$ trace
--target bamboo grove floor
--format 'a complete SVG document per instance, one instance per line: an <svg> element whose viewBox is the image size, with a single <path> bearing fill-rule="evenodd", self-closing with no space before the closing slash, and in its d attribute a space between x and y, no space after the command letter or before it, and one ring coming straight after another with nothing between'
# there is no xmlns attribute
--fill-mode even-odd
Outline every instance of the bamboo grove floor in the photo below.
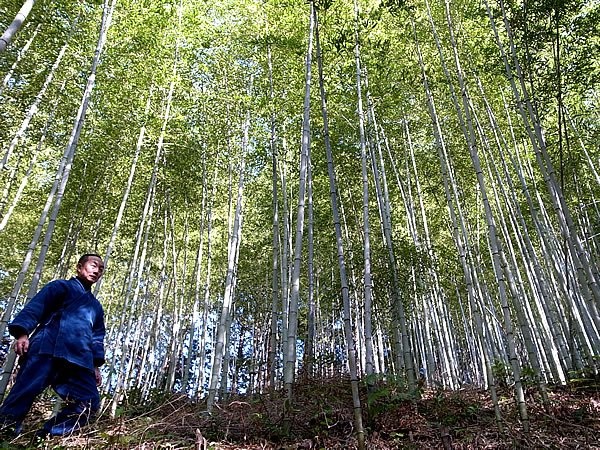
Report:
<svg viewBox="0 0 600 450"><path fill-rule="evenodd" d="M189 401L184 395L157 396L151 404L141 407L132 396L118 412L118 418L112 419L105 413L96 422L79 433L33 445L32 437L39 424L35 419L29 419L21 436L11 442L3 442L0 448L75 448L154 449L356 449L350 388L348 380L340 379L300 380L295 387L295 398L291 420L291 434L287 436L282 433L284 394L279 392L252 397L237 397L216 406L211 416L203 415L204 405ZM465 449L504 449L525 448L548 449L600 449L600 379L582 379L568 386L549 386L550 408L545 410L535 388L527 387L527 401L531 424L530 433L523 433L510 387L500 388L499 396L505 431L500 435L495 424L493 407L487 391L472 389L449 391L438 389L425 390L421 398L414 401L399 389L381 386L376 394L367 395L366 387L361 387L364 423L367 434L367 449L437 449L442 448ZM48 400L37 404L31 416L43 417L49 410Z"/></svg>

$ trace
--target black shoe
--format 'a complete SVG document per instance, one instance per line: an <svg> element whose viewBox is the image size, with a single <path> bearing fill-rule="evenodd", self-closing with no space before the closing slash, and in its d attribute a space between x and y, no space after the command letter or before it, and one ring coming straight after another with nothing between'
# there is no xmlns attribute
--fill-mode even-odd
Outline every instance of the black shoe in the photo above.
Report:
<svg viewBox="0 0 600 450"><path fill-rule="evenodd" d="M43 440L46 440L49 436L50 438L50 434L46 429L42 428L35 433L35 437L40 438Z"/></svg>
<svg viewBox="0 0 600 450"><path fill-rule="evenodd" d="M41 448L44 442L46 442L48 438L50 435L46 430L42 429L39 429L35 434L32 439L29 446L33 446L35 448Z"/></svg>
<svg viewBox="0 0 600 450"><path fill-rule="evenodd" d="M20 427L18 427L14 424L10 424L12 425L5 425L1 427L0 428L0 442L6 442L11 441L18 436L18 435L20 431Z"/></svg>

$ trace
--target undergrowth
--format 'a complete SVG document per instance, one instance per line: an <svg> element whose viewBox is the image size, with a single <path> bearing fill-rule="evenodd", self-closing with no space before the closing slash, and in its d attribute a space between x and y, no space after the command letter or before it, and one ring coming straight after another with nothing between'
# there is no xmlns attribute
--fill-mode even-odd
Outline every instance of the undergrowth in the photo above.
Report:
<svg viewBox="0 0 600 450"><path fill-rule="evenodd" d="M251 396L240 396L216 405L211 415L206 415L206 404L193 402L181 395L156 393L148 402L142 402L138 392L129 392L125 403L120 407L116 418L110 418L106 412L93 424L72 435L33 445L32 438L37 422L29 420L22 435L12 441L3 443L3 448L176 449L305 449L356 448L356 441L349 379L301 380L295 385L289 435L283 432L285 393L277 391ZM493 409L488 392L476 389L444 390L440 386L409 393L403 381L379 376L361 385L361 401L368 448L378 449L415 448L443 448L448 445L455 449L504 448L600 448L600 391L598 379L573 375L570 386L548 386L550 403L548 411L533 394L527 397L531 424L531 433L523 434L510 386L498 390L505 432L501 434L497 431Z"/></svg>

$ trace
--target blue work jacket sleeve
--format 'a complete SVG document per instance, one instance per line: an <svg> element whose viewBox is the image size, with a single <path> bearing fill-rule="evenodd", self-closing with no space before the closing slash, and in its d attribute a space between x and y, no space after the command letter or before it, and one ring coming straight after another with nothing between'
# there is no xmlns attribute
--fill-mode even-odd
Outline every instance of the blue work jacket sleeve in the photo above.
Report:
<svg viewBox="0 0 600 450"><path fill-rule="evenodd" d="M92 330L92 350L94 365L95 367L99 367L105 363L104 348L105 326L104 323L104 316L103 311L95 321Z"/></svg>
<svg viewBox="0 0 600 450"><path fill-rule="evenodd" d="M9 326L9 330L13 336L18 338L22 335L24 330L26 334L30 335L39 324L44 324L48 322L54 312L58 310L58 305L62 304L62 302L67 292L67 288L63 281L53 281L44 286L24 307L15 317Z"/></svg>

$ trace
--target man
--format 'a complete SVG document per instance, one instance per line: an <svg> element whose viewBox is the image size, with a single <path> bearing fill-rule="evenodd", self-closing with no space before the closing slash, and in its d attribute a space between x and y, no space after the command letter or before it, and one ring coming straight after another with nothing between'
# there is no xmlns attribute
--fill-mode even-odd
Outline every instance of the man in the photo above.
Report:
<svg viewBox="0 0 600 450"><path fill-rule="evenodd" d="M31 299L9 325L9 331L16 339L14 346L15 351L20 357L20 368L14 385L0 409L0 425L5 433L12 429L16 435L20 432L22 422L37 396L50 386L66 401L65 406L57 415L49 420L39 432L37 436L60 435L76 430L88 422L99 407L100 401L97 387L102 380L99 368L104 362L104 348L103 343L105 332L103 307L91 292L91 287L104 273L103 259L97 254L84 254L76 265L77 275L69 280L55 280L43 287L36 296Z"/></svg>

